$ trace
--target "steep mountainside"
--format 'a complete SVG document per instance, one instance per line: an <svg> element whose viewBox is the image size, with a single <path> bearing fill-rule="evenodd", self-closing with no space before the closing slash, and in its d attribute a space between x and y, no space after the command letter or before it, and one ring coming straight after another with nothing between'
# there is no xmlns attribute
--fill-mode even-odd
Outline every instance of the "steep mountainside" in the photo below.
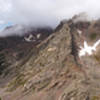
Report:
<svg viewBox="0 0 100 100"><path fill-rule="evenodd" d="M23 58L19 60L15 60L15 63L12 62L13 64L3 71L3 76L1 73L0 84L0 92L1 100L100 100L100 74L99 76L100 70L100 63L99 44L97 45L96 50L92 50L90 55L86 50L83 49L87 46L88 50L90 49L95 42L99 40L100 35L99 34L100 30L99 25L99 21L87 22L75 22L72 20L68 20L70 21L62 21L59 26L55 29L55 31L46 38L31 48L29 47L30 49ZM21 47L25 46L20 44ZM85 53L83 54L79 55L81 54L79 53ZM86 43L87 45L84 44ZM13 58L12 56L11 59Z"/></svg>

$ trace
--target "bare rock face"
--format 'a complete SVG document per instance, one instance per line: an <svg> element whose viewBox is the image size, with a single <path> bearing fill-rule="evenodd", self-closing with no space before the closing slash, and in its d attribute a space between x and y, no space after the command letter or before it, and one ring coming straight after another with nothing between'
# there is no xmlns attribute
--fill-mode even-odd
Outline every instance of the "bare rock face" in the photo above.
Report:
<svg viewBox="0 0 100 100"><path fill-rule="evenodd" d="M33 47L25 58L22 65L18 64L15 70L17 73L13 79L14 80L10 80L6 86L6 90L5 91L2 87L0 94L1 98L4 100L100 100L100 95L99 97L100 91L100 87L99 83L100 79L99 71L99 56L97 56L99 51L100 50L96 51L95 55L84 55L83 57L79 57L79 54L80 46L82 46L84 41L86 41L90 44L89 35L83 33L89 32L90 27L93 27L90 22L81 22L73 23L73 21L67 21L65 22L61 22L61 23L56 29L54 33L53 33L47 38L39 44L34 48Z"/></svg>

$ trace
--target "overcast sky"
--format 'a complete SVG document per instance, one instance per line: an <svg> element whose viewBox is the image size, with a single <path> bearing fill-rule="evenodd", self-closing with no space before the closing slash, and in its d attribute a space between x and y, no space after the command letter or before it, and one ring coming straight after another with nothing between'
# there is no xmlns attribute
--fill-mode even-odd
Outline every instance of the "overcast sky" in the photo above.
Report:
<svg viewBox="0 0 100 100"><path fill-rule="evenodd" d="M60 20L65 19L67 19L71 17L76 14L83 12L85 12L92 18L99 18L100 16L100 0L0 0L0 24L4 24L10 22L17 24L31 24L36 26L37 25L47 25L54 26L58 24Z"/></svg>

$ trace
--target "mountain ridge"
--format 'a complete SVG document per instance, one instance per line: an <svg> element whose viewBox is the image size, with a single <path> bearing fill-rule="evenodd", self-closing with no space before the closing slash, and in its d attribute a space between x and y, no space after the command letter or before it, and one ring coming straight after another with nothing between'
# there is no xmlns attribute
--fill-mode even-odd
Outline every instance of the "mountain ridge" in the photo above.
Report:
<svg viewBox="0 0 100 100"><path fill-rule="evenodd" d="M95 24L92 24L92 22L83 21L81 22L74 23L72 19L67 21L59 23L61 24L55 29L55 31L51 34L29 51L27 56L23 59L22 60L23 64L21 64L19 60L18 62L19 64L15 67L11 67L14 69L12 73L16 73L14 77L5 85L3 84L6 89L6 90L0 89L5 92L1 92L2 95L0 95L4 100L99 100L100 98L99 94L100 92L99 87L100 89L99 80L99 76L100 78L99 71L99 55L98 57L99 47L98 49L94 54L90 56L88 55L84 55L83 57L79 57L80 46L82 46L84 41L86 41L90 44L94 43L99 37L98 33L99 29L99 25L96 25L98 28L94 28ZM91 32L91 27L95 32L95 33L96 34L98 34L95 38L91 38L91 36L94 32L92 33ZM9 73L8 75L4 80L9 77ZM98 21L94 22L97 24Z"/></svg>

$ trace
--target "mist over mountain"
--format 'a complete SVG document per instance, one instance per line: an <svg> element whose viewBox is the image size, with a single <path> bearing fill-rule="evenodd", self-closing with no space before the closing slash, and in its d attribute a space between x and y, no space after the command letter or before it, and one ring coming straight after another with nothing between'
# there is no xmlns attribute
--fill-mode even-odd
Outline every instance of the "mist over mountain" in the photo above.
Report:
<svg viewBox="0 0 100 100"><path fill-rule="evenodd" d="M60 21L64 19L68 19L77 14L82 13L80 12L85 12L90 18L95 19L99 18L100 16L100 12L99 14L100 7L99 5L100 1L98 0L75 0L77 1L73 0L0 0L0 22L1 22L5 23L10 21L11 22L15 24L20 24L38 26L49 26L53 27L57 26Z"/></svg>

